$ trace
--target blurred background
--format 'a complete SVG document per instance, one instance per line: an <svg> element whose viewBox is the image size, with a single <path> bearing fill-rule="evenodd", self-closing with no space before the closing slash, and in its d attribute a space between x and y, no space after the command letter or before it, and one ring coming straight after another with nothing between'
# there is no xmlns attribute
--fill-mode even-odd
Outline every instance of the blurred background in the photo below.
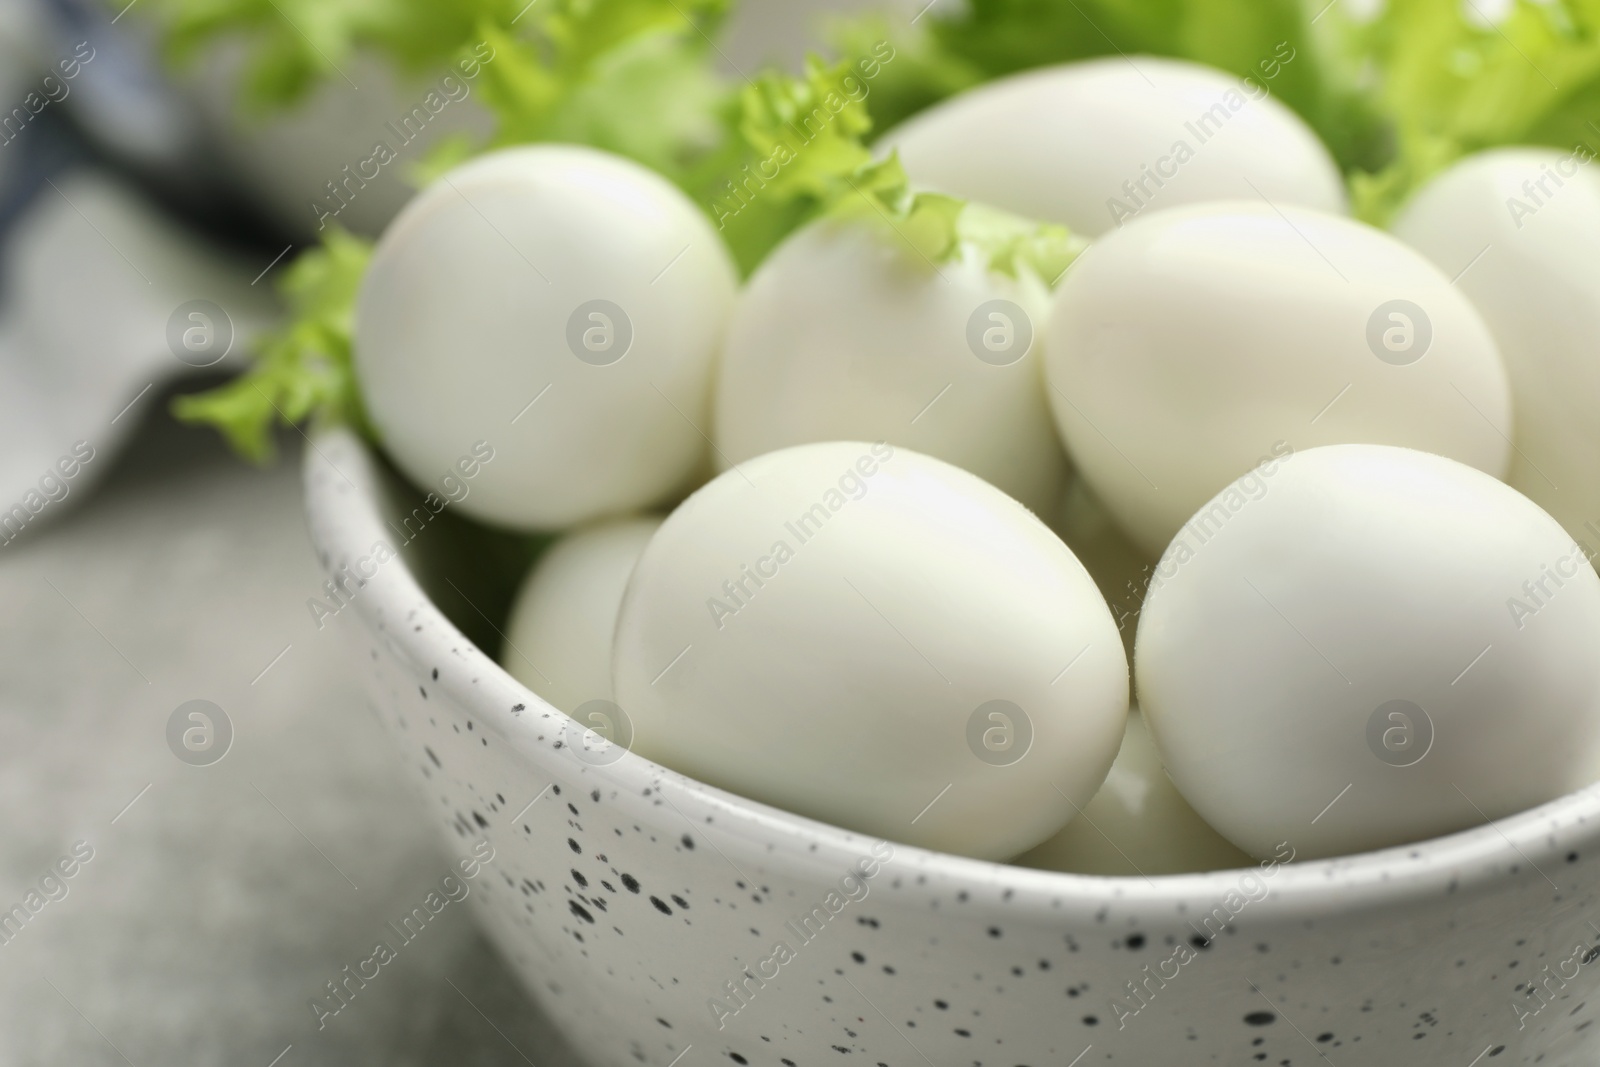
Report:
<svg viewBox="0 0 1600 1067"><path fill-rule="evenodd" d="M322 1030L307 1002L367 951L379 925L425 895L449 866L346 665L348 618L318 629L304 606L323 581L304 531L298 474L301 435L279 433L277 462L261 468L239 462L213 430L174 421L171 398L232 376L280 309L274 285L315 231L310 204L349 161L366 157L378 129L406 106L411 91L378 62L349 64L286 115L251 119L233 94L243 51L217 47L174 77L136 0L0 0L0 797L0 1064L40 1064L562 1064L571 1062L463 910L453 909ZM864 7L862 0L750 0L726 27L716 48L735 71L770 59L795 67L830 9ZM411 192L399 168L388 168L339 218L355 232L375 235ZM424 137L485 128L472 98L454 103Z"/></svg>

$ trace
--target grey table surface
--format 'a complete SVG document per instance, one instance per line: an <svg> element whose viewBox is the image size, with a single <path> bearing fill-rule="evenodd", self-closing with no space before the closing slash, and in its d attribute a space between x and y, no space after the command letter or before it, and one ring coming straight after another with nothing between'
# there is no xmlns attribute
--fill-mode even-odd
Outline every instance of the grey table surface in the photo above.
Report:
<svg viewBox="0 0 1600 1067"><path fill-rule="evenodd" d="M451 909L320 1030L308 1001L346 965L366 955L386 920L411 909L450 864L397 765L349 666L353 643L334 626L318 632L304 604L321 580L306 535L294 449L269 470L255 470L229 457L207 431L179 428L154 404L133 444L95 494L0 551L0 911L17 904L79 840L94 854L0 951L0 1064L462 1065L533 1064L560 1067L574 1062L462 907ZM236 731L227 756L210 766L186 765L167 746L167 721L179 704L200 697L223 707Z"/></svg>

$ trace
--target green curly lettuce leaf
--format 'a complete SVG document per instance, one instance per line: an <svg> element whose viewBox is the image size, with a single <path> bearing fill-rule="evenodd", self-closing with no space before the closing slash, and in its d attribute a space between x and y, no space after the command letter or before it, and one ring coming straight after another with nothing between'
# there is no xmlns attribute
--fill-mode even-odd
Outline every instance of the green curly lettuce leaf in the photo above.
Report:
<svg viewBox="0 0 1600 1067"><path fill-rule="evenodd" d="M688 190L712 218L742 270L748 274L782 238L806 221L853 194L876 198L872 156L864 141L873 124L861 97L863 82L850 60L831 65L811 56L799 76L769 70L759 73L739 91L728 115L733 134L721 151L711 156Z"/></svg>
<svg viewBox="0 0 1600 1067"><path fill-rule="evenodd" d="M1045 282L1053 285L1080 254L1087 249L1089 241L1060 225L1039 223L975 203L969 203L957 219L959 239L986 252L990 270L1014 277L1025 267Z"/></svg>
<svg viewBox="0 0 1600 1067"><path fill-rule="evenodd" d="M720 110L729 94L710 63L711 38L726 14L729 0L539 0L516 27L485 21L476 28L476 36L494 49L495 61L484 65L477 90L480 102L495 119L495 132L482 149L541 141L583 143L631 158L682 184L697 160L727 136ZM460 162L458 149L447 149L445 164Z"/></svg>
<svg viewBox="0 0 1600 1067"><path fill-rule="evenodd" d="M286 272L279 288L289 308L285 324L262 341L250 368L233 381L207 392L175 398L172 411L180 421L213 425L239 454L257 463L273 458L273 429L280 424L296 426L306 422L348 424L372 436L355 380L352 353L354 304L373 246L333 225L327 229L322 245L300 256Z"/></svg>
<svg viewBox="0 0 1600 1067"><path fill-rule="evenodd" d="M906 244L911 251L935 266L958 258L967 247L983 255L990 270L1015 278L1025 268L1049 284L1058 279L1089 242L1058 225L1037 223L988 206L937 193L914 191L896 155L872 164L852 178L850 192L833 203L826 214L885 227Z"/></svg>
<svg viewBox="0 0 1600 1067"><path fill-rule="evenodd" d="M1600 149L1600 3L1595 0L1516 0L1500 22L1491 25L1461 0L1390 0L1387 7L1371 24L1350 28L1354 49L1383 74L1378 83L1381 105L1392 125L1396 151L1391 164L1374 174L1354 176L1352 190L1358 215L1380 225L1425 181L1462 156L1495 146L1519 144Z"/></svg>

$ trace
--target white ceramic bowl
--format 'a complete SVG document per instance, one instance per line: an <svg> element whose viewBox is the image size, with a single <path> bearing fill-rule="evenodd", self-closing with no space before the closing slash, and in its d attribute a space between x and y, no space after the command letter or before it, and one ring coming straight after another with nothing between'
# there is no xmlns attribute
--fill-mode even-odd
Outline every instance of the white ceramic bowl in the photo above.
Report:
<svg viewBox="0 0 1600 1067"><path fill-rule="evenodd" d="M433 573L463 627L481 630L498 609L473 591L469 564L490 550L448 517L411 521L411 542L389 563L370 563L376 542L399 548L398 487L373 454L346 432L323 434L305 463L311 533L327 570L357 569L341 625L363 643L352 663L367 676L374 705L451 846L463 856L484 836L496 851L471 896L491 937L580 1053L597 1067L727 1064L1033 1067L1105 1064L1360 1064L1364 1067L1594 1065L1600 1050L1591 1022L1600 1003L1600 912L1593 883L1600 863L1600 789L1590 788L1517 816L1426 843L1340 859L1153 879L1074 876L1016 868L871 840L707 787L613 746L586 747L583 731L511 678L435 605L419 576Z"/></svg>

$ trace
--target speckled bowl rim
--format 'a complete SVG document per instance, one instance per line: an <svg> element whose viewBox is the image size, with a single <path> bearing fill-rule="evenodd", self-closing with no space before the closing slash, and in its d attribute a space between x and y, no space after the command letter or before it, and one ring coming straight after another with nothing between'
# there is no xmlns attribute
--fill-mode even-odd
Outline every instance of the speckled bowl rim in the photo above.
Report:
<svg viewBox="0 0 1600 1067"><path fill-rule="evenodd" d="M382 567L383 579L351 603L369 631L386 633L395 651L413 664L418 677L475 714L494 734L549 774L588 788L607 787L649 806L669 783L678 799L670 802L697 829L714 822L720 829L721 851L767 869L780 868L809 877L845 870L876 839L744 798L685 776L628 751L610 764L593 766L539 734L559 734L574 721L522 685L459 631L433 604L400 554ZM1261 919L1297 920L1394 908L1525 876L1528 867L1549 880L1542 864L1564 863L1573 853L1600 846L1600 787L1600 782L1529 810L1460 832L1385 850L1280 865L1270 877L1270 892L1251 909ZM1060 917L1096 915L1110 900L1154 910L1203 913L1237 886L1249 867L1201 873L1122 877L1052 872L963 857L895 843L895 862L932 901L966 888L966 899L1003 901L1009 910L1036 910ZM382 519L380 461L352 432L335 428L318 433L304 459L308 523L325 567L330 559L355 558L390 533ZM470 667L430 680L428 666L447 662ZM388 627L384 619L403 618L414 626ZM524 714L513 715L512 703L526 705Z"/></svg>

